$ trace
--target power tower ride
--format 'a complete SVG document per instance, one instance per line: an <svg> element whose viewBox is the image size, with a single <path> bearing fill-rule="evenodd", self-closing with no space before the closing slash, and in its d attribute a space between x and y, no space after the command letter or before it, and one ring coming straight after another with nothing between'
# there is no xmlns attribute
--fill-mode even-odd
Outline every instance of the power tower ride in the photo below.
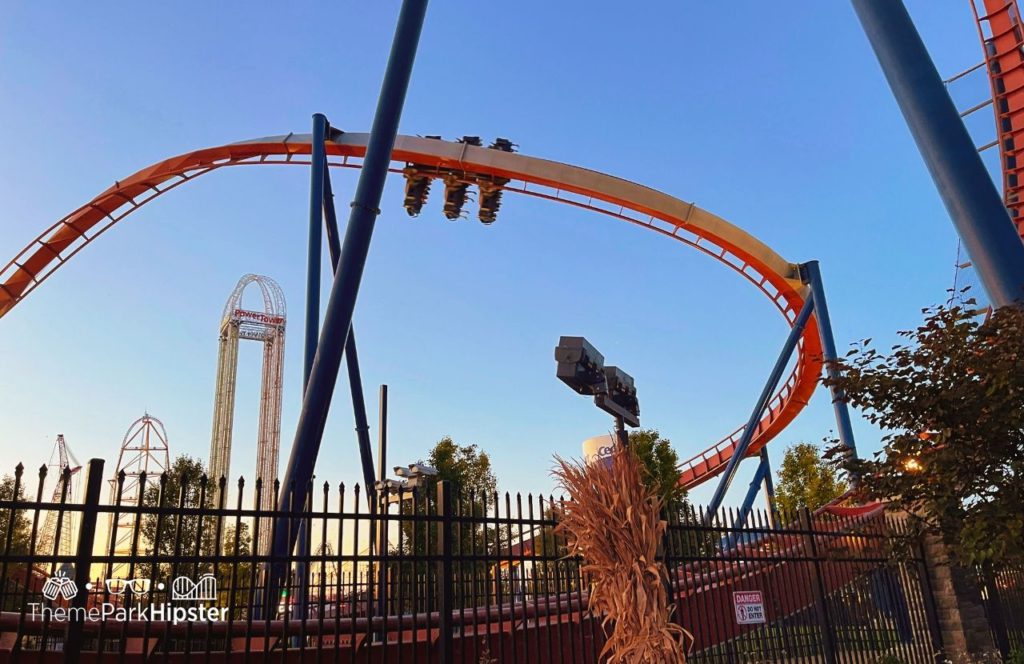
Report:
<svg viewBox="0 0 1024 664"><path fill-rule="evenodd" d="M57 505L77 504L79 495L79 473L81 466L68 447L63 434L58 434L49 462L47 475L53 477L55 482L51 503ZM42 528L37 546L38 550L44 554L69 555L73 553L74 512L61 509L48 511Z"/></svg>
<svg viewBox="0 0 1024 664"><path fill-rule="evenodd" d="M110 503L121 508L139 506L144 499L146 490L151 487L158 487L160 476L170 468L168 439L165 427L160 420L145 413L142 417L133 422L128 429L122 442L114 477L110 481ZM133 554L133 542L138 542L133 535L140 525L136 513L119 509L111 517L110 525L114 556L129 556ZM110 573L111 578L121 578L127 571L127 564L114 564Z"/></svg>
<svg viewBox="0 0 1024 664"><path fill-rule="evenodd" d="M220 326L219 348L210 454L207 473L213 486L218 486L221 478L229 479L237 374L239 340L252 340L263 343L263 356L256 466L256 479L263 482L259 509L271 510L274 502L273 484L278 475L286 313L286 305L283 291L275 281L266 276L246 274L239 281L225 304ZM240 308L243 294L249 284L258 285L264 301L264 311L253 311ZM261 527L270 528L268 519Z"/></svg>

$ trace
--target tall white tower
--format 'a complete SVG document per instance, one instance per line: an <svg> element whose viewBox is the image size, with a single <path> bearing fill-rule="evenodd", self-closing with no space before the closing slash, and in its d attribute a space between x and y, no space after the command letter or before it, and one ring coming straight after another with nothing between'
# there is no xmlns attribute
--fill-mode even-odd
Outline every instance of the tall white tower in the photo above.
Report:
<svg viewBox="0 0 1024 664"><path fill-rule="evenodd" d="M226 303L220 325L219 349L208 477L213 486L219 486L221 476L230 484L230 463L235 400L239 340L245 339L262 342L264 348L260 400L256 466L256 477L263 481L260 509L271 509L274 501L273 482L278 478L286 309L283 291L277 283L266 276L247 274L241 278ZM240 308L245 287L254 283L259 287L264 301L264 311L251 311ZM261 520L261 532L269 532L269 518ZM269 544L269 537L260 545Z"/></svg>

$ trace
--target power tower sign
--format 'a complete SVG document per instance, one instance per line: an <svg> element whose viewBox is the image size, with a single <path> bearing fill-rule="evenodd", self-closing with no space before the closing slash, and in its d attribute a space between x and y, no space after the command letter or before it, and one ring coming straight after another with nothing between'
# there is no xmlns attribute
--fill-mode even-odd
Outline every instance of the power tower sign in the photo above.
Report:
<svg viewBox="0 0 1024 664"><path fill-rule="evenodd" d="M216 488L222 478L229 479L240 340L258 341L263 345L263 357L256 455L256 479L262 482L259 510L272 510L276 496L272 486L278 475L286 316L286 306L283 291L275 281L266 276L247 274L240 279L225 306L221 320L211 443L207 475ZM241 307L243 293L249 284L257 284L265 306L263 311L248 310ZM270 533L270 517L261 517L257 526L262 533ZM269 552L271 537L261 539L258 554Z"/></svg>
<svg viewBox="0 0 1024 664"><path fill-rule="evenodd" d="M733 599L736 621L739 625L750 624L762 624L766 622L766 617L762 592L758 591L739 591L733 592Z"/></svg>

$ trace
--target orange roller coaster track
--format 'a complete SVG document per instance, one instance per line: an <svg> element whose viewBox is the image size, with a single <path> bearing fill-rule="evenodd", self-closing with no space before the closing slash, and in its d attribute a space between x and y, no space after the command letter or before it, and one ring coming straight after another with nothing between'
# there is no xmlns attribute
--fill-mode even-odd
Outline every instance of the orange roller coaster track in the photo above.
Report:
<svg viewBox="0 0 1024 664"><path fill-rule="evenodd" d="M1003 179L1003 192L1005 205L1020 235L1024 236L1024 143L1024 28L1016 0L971 0L990 80Z"/></svg>
<svg viewBox="0 0 1024 664"><path fill-rule="evenodd" d="M791 326L808 295L796 264L788 262L748 233L699 207L650 188L598 172L528 156L435 139L398 136L391 159L401 165L390 170L399 174L408 163L429 177L442 178L452 173L508 180L503 189L599 212L653 231L704 252L743 276L772 301ZM311 136L288 134L198 150L159 162L120 181L44 231L0 271L0 318L7 313L72 257L108 229L153 199L199 176L229 165L309 164ZM746 454L754 456L803 409L815 388L822 369L821 344L816 321L813 317L802 333L795 368L771 400ZM724 471L742 432L742 427L681 465L681 484L692 487ZM326 144L330 166L359 168L366 151L367 134L341 133Z"/></svg>

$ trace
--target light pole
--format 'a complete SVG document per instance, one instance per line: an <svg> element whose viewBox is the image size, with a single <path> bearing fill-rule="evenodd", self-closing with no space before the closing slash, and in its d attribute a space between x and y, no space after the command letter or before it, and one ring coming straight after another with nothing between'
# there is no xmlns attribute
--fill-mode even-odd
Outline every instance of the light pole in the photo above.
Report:
<svg viewBox="0 0 1024 664"><path fill-rule="evenodd" d="M625 426L639 427L639 406L633 378L617 366L604 366L604 357L583 337L562 335L555 349L556 376L577 393L594 397L594 401L598 408L613 416L617 440L622 447L628 447L628 437Z"/></svg>
<svg viewBox="0 0 1024 664"><path fill-rule="evenodd" d="M419 463L414 463L407 466L394 466L394 474L401 479L382 478L375 483L377 499L379 500L378 513L379 522L376 543L378 556L386 556L388 543L387 520L390 505L404 501L407 496L414 499L418 489L426 484L429 479L438 476L438 469ZM377 600L379 615L384 616L386 611L386 600L387 584L384 564L378 565ZM383 636L375 632L373 640L380 640Z"/></svg>

